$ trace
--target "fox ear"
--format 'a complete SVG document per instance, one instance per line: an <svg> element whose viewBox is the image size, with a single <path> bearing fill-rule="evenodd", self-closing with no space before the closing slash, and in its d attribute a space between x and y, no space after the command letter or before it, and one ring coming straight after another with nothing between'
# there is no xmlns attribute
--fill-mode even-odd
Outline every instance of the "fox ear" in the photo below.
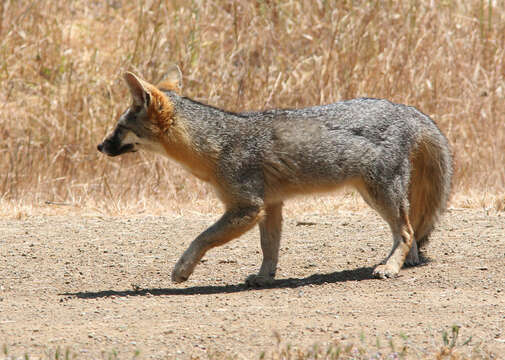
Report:
<svg viewBox="0 0 505 360"><path fill-rule="evenodd" d="M145 83L134 74L130 72L126 72L124 75L124 79L125 79L130 90L135 105L148 107L150 103L151 95L149 91L144 84Z"/></svg>
<svg viewBox="0 0 505 360"><path fill-rule="evenodd" d="M179 67L174 63L173 65L169 66L165 73L164 73L161 81L156 86L161 90L165 90L179 92L182 90L182 73Z"/></svg>

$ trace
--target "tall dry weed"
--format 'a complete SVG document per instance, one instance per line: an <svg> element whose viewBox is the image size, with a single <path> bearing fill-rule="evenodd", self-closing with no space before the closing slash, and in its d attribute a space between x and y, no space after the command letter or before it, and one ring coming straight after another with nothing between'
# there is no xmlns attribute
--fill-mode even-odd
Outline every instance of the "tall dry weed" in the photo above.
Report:
<svg viewBox="0 0 505 360"><path fill-rule="evenodd" d="M177 210L189 202L204 210L215 207L215 199L207 200L209 189L166 160L146 154L133 154L114 159L103 157L95 148L130 100L121 75L126 70L136 70L148 80L157 81L170 62L178 63L184 73L184 93L198 100L233 111L280 107L301 107L363 96L385 98L415 106L435 119L452 144L456 162L454 188L457 193L503 194L505 190L505 124L505 4L501 1L369 1L219 0L197 1L173 0L105 1L3 0L0 4L0 199L3 204L29 204L60 203L115 212L127 209L148 209L157 206Z"/></svg>

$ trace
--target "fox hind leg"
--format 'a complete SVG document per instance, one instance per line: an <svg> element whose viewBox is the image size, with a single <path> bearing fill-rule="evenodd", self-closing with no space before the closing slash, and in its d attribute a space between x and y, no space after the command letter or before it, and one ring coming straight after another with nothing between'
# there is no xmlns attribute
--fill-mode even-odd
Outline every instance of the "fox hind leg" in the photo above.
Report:
<svg viewBox="0 0 505 360"><path fill-rule="evenodd" d="M413 254L417 255L417 245L413 250L413 244L415 243L414 234L407 212L404 207L400 207L400 213L398 218L390 222L391 230L392 228L394 242L391 252L384 262L377 266L374 270L374 275L379 278L388 278L395 277L398 273L403 265L409 254Z"/></svg>
<svg viewBox="0 0 505 360"><path fill-rule="evenodd" d="M374 275L379 278L391 278L397 275L407 258L409 262L419 263L418 249L415 243L414 234L410 221L408 213L409 204L406 190L402 191L402 189L406 189L408 181L404 181L402 185L394 191L385 186L371 186L362 180L355 182L355 186L367 203L381 215L381 216L389 225L393 234L393 246L388 256L374 269Z"/></svg>
<svg viewBox="0 0 505 360"><path fill-rule="evenodd" d="M417 242L415 239L412 241L412 245L410 250L405 260L405 261L404 265L409 266L415 266L420 264L421 260L417 244Z"/></svg>
<svg viewBox="0 0 505 360"><path fill-rule="evenodd" d="M266 216L259 224L261 241L261 245L263 256L263 260L258 274L253 274L247 277L246 284L250 286L263 286L271 284L275 276L278 259L282 224L282 203L266 206Z"/></svg>
<svg viewBox="0 0 505 360"><path fill-rule="evenodd" d="M405 266L411 267L419 265L421 263L421 259L416 240L412 240L412 245L408 254L405 260L404 265ZM393 237L394 243L390 253L380 264L385 264L391 256L398 245L402 238L401 234L397 234L397 235ZM392 232L395 233L393 229L392 227Z"/></svg>

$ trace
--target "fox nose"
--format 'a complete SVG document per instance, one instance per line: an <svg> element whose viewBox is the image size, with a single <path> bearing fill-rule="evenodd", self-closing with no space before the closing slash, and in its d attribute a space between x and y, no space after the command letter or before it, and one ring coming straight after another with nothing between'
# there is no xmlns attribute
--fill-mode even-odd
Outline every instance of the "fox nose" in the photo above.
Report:
<svg viewBox="0 0 505 360"><path fill-rule="evenodd" d="M100 152L102 152L103 148L103 143L101 143L97 146L97 150Z"/></svg>

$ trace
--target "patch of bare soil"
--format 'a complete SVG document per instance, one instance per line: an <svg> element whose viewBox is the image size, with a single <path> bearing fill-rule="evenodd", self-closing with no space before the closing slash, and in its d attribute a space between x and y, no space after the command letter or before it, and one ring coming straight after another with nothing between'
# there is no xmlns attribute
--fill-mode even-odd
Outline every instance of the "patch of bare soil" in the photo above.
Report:
<svg viewBox="0 0 505 360"><path fill-rule="evenodd" d="M270 352L277 347L276 333L283 343L303 348L336 340L386 346L390 337L396 342L407 341L416 351L416 358L442 346L442 333L456 324L461 326L460 334L462 342L472 336L469 347L480 345L505 358L505 213L487 214L482 210L452 210L447 213L426 249L430 262L423 266L404 269L397 279L382 280L372 279L372 268L389 252L392 242L389 229L372 211L365 210L358 213L340 212L334 216L303 215L285 220L277 282L268 289L249 289L242 284L246 276L258 270L261 260L258 231L254 230L227 245L211 250L185 284L173 284L170 280L170 272L178 257L193 238L213 221L214 217L195 215L188 217L148 217L111 218L71 216L29 217L20 220L0 219L0 346L4 344L10 356L46 356L57 349L67 349L80 358L105 357L116 352L120 358L131 358L138 350L142 358L188 358L218 351L244 358L258 358L263 351Z"/></svg>

